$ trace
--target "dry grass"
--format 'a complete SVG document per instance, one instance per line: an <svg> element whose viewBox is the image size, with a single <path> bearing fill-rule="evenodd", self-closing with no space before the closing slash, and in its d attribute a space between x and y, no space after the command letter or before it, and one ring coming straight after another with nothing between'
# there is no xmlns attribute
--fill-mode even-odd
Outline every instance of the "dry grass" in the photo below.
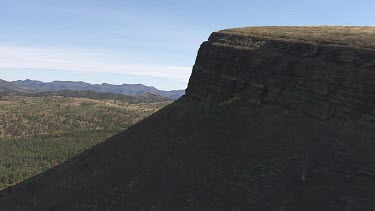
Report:
<svg viewBox="0 0 375 211"><path fill-rule="evenodd" d="M0 105L4 105L15 104L14 102L10 101L0 101Z"/></svg>
<svg viewBox="0 0 375 211"><path fill-rule="evenodd" d="M219 33L229 34L253 37L269 38L273 39L290 40L300 41L307 42L315 42L321 44L328 44L344 46L355 47L368 48L375 49L375 26L365 26L361 27L357 26L269 26L267 27L249 27L229 29L219 31Z"/></svg>

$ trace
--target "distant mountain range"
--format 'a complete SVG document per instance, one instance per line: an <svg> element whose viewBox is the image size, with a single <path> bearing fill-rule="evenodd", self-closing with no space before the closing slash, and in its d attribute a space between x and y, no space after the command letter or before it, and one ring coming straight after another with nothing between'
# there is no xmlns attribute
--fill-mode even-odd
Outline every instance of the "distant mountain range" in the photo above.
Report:
<svg viewBox="0 0 375 211"><path fill-rule="evenodd" d="M128 84L116 85L104 83L102 84L94 84L86 83L81 81L77 82L71 81L61 81L45 82L34 80L19 80L10 82L0 79L0 91L12 91L32 93L36 92L68 90L77 91L90 90L98 92L128 95L132 96L137 95L142 95L148 93L152 93L160 95L169 98L176 99L180 97L185 94L185 90L177 90L165 91L157 89L152 86L147 86L140 84Z"/></svg>
<svg viewBox="0 0 375 211"><path fill-rule="evenodd" d="M3 80L0 79L0 91L10 91L23 92L30 93L28 92L33 92L37 91L35 89L31 89L27 87L23 86L20 86L12 82L7 81Z"/></svg>

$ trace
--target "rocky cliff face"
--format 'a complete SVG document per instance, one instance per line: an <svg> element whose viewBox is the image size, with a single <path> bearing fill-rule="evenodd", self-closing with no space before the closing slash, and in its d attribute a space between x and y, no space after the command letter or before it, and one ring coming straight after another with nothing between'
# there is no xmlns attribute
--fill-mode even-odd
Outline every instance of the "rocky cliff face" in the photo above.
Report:
<svg viewBox="0 0 375 211"><path fill-rule="evenodd" d="M262 27L260 28L246 28L220 31L212 34L207 42L203 43L199 51L187 91L187 96L197 101L210 103L224 101L231 98L241 97L257 105L265 103L275 104L308 114L313 117L321 119L335 119L359 121L372 126L375 120L375 27L370 28L362 27Z"/></svg>
<svg viewBox="0 0 375 211"><path fill-rule="evenodd" d="M313 211L320 210L355 211L360 210L371 211L375 209L375 133L374 129L375 71L374 65L375 27L257 27L226 30L215 33L200 48L185 96L136 125L74 158L35 177L0 192L0 210L206 210L270 210Z"/></svg>

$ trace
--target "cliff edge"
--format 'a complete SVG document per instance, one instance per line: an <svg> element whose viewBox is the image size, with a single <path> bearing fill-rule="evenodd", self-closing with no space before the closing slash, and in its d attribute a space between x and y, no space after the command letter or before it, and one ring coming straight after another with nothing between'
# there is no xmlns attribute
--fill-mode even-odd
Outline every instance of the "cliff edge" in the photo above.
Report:
<svg viewBox="0 0 375 211"><path fill-rule="evenodd" d="M186 95L201 102L217 102L233 97L246 98L256 104L268 103L275 104L305 113L319 119L328 119L332 118L365 122L370 126L374 123L375 83L375 27L326 27L255 27L232 29L216 32L211 35L208 41L203 43L199 51Z"/></svg>
<svg viewBox="0 0 375 211"><path fill-rule="evenodd" d="M0 192L0 210L237 210L312 210L375 210L375 133L374 129L375 111L375 27L325 27L253 27L225 30L213 33L208 40L201 45L185 96L132 127L74 158L30 179Z"/></svg>

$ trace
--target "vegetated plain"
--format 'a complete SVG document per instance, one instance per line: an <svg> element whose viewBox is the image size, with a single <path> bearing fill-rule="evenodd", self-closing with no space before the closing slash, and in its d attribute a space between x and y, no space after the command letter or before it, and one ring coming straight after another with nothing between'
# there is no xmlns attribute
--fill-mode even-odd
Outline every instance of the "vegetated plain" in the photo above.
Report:
<svg viewBox="0 0 375 211"><path fill-rule="evenodd" d="M27 94L7 92L0 92L0 190L28 178L56 165L72 157L134 124L172 102L168 99L152 94L148 94L134 97L122 95L98 93L91 91L61 91L32 94Z"/></svg>

